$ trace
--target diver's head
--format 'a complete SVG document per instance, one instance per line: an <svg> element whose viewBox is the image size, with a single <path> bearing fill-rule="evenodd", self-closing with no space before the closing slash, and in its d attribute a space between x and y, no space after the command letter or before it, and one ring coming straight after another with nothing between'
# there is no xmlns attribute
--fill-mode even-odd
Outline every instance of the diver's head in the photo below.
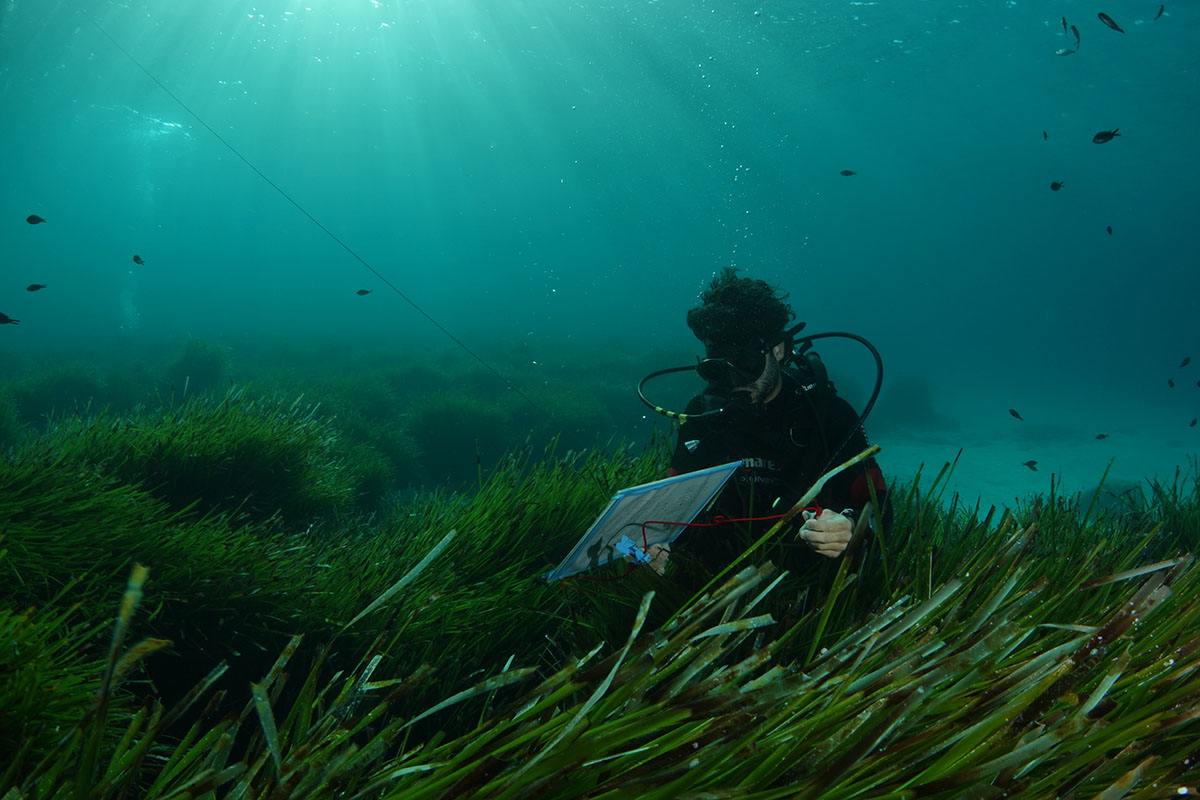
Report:
<svg viewBox="0 0 1200 800"><path fill-rule="evenodd" d="M725 268L701 295L701 304L687 313L687 325L705 345L705 356L699 360L696 369L699 375L715 389L728 392L747 391L752 402L767 402L778 392L781 379L780 366L791 351L791 333L787 325L796 316L784 299L787 295L778 291L762 280L738 277L735 268Z"/></svg>

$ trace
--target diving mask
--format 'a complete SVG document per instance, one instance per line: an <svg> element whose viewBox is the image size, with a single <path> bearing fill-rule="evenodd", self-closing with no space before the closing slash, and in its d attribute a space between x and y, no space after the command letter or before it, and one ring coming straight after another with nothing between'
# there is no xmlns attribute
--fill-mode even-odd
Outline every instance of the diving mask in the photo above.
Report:
<svg viewBox="0 0 1200 800"><path fill-rule="evenodd" d="M765 356L767 349L763 347L730 345L709 341L706 345L706 356L698 359L695 369L699 376L708 383L718 387L727 389L751 384L762 374L766 365Z"/></svg>

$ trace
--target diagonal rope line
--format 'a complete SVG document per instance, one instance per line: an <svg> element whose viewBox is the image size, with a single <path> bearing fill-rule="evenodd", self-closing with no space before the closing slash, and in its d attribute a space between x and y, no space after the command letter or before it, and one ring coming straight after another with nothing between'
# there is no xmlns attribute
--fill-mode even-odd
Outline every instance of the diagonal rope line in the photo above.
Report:
<svg viewBox="0 0 1200 800"><path fill-rule="evenodd" d="M327 236L420 314L430 323L482 366L501 380L509 390L514 392L533 407L548 417L552 415L518 388L503 374L461 340L381 273L277 184L186 104L115 39L85 10L84 15L119 51L189 115L253 172Z"/></svg>

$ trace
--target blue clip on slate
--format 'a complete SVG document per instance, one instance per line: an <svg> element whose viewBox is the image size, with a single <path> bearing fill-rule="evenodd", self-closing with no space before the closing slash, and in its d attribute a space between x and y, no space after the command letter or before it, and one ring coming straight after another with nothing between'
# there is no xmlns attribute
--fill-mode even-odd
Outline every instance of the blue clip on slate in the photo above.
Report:
<svg viewBox="0 0 1200 800"><path fill-rule="evenodd" d="M632 540L627 536L622 536L621 540L615 545L616 551L626 556L632 557L636 563L649 563L652 559L646 550Z"/></svg>

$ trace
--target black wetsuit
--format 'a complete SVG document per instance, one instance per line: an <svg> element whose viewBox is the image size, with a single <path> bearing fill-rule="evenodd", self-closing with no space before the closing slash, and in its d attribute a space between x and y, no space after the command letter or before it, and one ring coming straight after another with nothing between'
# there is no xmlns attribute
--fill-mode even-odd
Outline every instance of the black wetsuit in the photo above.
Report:
<svg viewBox="0 0 1200 800"><path fill-rule="evenodd" d="M865 449L869 445L863 429L857 426L858 413L827 384L802 382L792 371L783 371L781 392L767 404L734 403L721 415L682 422L671 464L671 474L680 474L741 459L743 466L736 472L710 510L709 517L743 518L782 515L798 501L822 474ZM775 520L749 524L729 523L712 528L688 528L676 542L675 553L684 558L699 558L710 572L724 567ZM816 505L839 512L849 509L859 512L870 499L869 479L874 485L879 502L884 503L885 485L878 467L872 458L831 478L814 501ZM696 414L721 403L709 395L699 395L688 404L686 413ZM781 539L795 552L794 536L786 534ZM793 561L778 550L779 542L773 557Z"/></svg>

